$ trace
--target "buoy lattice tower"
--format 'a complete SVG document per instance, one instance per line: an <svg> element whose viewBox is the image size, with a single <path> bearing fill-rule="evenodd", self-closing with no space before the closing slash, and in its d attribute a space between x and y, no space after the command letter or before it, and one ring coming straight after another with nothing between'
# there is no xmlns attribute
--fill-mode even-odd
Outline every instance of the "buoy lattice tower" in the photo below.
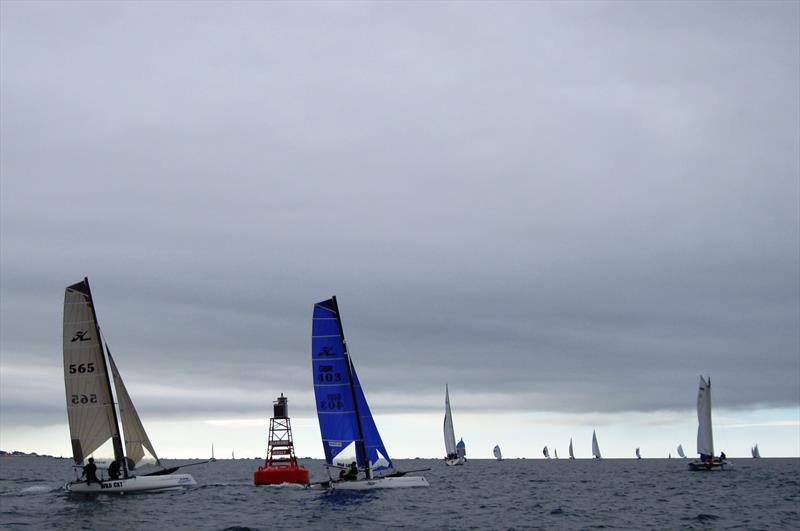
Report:
<svg viewBox="0 0 800 531"><path fill-rule="evenodd" d="M267 455L264 466L260 467L254 474L254 484L268 484L295 483L308 484L310 476L308 470L298 464L294 450L291 423L288 413L288 400L282 393L273 404L273 416L270 420L269 434Z"/></svg>

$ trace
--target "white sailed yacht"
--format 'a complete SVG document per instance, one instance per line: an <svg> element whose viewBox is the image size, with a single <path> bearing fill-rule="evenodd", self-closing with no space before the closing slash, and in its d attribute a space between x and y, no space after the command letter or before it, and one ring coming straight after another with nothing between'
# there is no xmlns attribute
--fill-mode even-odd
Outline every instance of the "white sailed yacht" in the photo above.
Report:
<svg viewBox="0 0 800 531"><path fill-rule="evenodd" d="M724 453L718 457L714 456L713 434L712 427L711 404L711 390L710 377L707 381L700 375L699 387L697 401L698 430L697 439L697 452L700 456L700 460L694 460L689 463L689 470L694 471L708 471L717 469L721 470L729 464L725 459Z"/></svg>
<svg viewBox="0 0 800 531"><path fill-rule="evenodd" d="M81 466L93 453L110 439L112 443L114 458L120 473L119 477L89 484L86 480L77 480L64 486L71 492L92 493L115 493L180 489L197 484L190 474L173 474L179 467L164 470L147 435L106 343L102 339L87 278L66 288L63 324L63 358L68 420L75 467ZM145 448L155 460L157 468L147 473L134 473L136 465L144 456ZM112 375L120 414L115 407L111 385Z"/></svg>
<svg viewBox="0 0 800 531"><path fill-rule="evenodd" d="M682 444L679 444L677 447L677 452L678 456L682 458L686 458L686 456L683 449Z"/></svg>
<svg viewBox="0 0 800 531"><path fill-rule="evenodd" d="M759 458L761 457L760 454L757 443L755 446L751 448L751 452L752 458Z"/></svg>
<svg viewBox="0 0 800 531"><path fill-rule="evenodd" d="M338 490L366 490L386 488L429 487L428 481L422 476L408 476L396 470L383 443L372 415L347 347L337 301L335 296L314 305L312 325L312 368L317 411L329 480L310 485L315 488L330 488ZM348 479L344 469L355 463L354 477ZM338 475L330 475L333 469Z"/></svg>
<svg viewBox="0 0 800 531"><path fill-rule="evenodd" d="M499 445L496 445L493 450L493 454L496 460L501 461L503 459L501 450L500 449Z"/></svg>
<svg viewBox="0 0 800 531"><path fill-rule="evenodd" d="M449 396L449 389L446 383L445 414L443 428L446 453L445 461L446 465L450 466L463 465L467 459L463 455L459 455L458 449L456 444Z"/></svg>
<svg viewBox="0 0 800 531"><path fill-rule="evenodd" d="M602 458L597 440L596 433L597 432L593 431L592 444L592 454L596 459L600 459Z"/></svg>
<svg viewBox="0 0 800 531"><path fill-rule="evenodd" d="M571 437L568 451L570 460L574 460L575 458L573 450L573 446L572 439Z"/></svg>

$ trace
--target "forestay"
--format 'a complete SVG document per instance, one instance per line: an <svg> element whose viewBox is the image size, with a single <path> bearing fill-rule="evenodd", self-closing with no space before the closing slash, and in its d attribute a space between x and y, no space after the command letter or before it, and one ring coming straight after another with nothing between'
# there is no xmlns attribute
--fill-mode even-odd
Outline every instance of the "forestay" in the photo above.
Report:
<svg viewBox="0 0 800 531"><path fill-rule="evenodd" d="M115 438L115 459L121 458L121 446L119 442L119 434L99 330L94 311L88 281L84 280L65 289L63 328L63 356L67 411L74 462L79 465L89 455L111 438Z"/></svg>
<svg viewBox="0 0 800 531"><path fill-rule="evenodd" d="M160 467L160 461L149 439L129 394L120 375L114 360L109 350L108 355L118 402L127 457L134 463L138 463L144 456L144 448L146 448Z"/></svg>
<svg viewBox="0 0 800 531"><path fill-rule="evenodd" d="M336 301L332 298L314 305L312 327L312 369L317 410L326 462L330 465L346 466L354 458L360 468L367 469L368 473L387 471L392 468L392 463L382 442L354 368L349 358L338 312Z"/></svg>

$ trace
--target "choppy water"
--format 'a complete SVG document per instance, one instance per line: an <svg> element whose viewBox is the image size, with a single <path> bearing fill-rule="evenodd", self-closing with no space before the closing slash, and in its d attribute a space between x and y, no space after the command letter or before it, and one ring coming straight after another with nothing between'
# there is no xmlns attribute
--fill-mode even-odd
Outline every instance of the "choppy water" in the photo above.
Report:
<svg viewBox="0 0 800 531"><path fill-rule="evenodd" d="M741 529L800 528L800 459L738 459L735 470L706 473L686 471L686 460L676 459L613 460L471 460L463 467L446 467L441 460L396 460L401 469L432 468L424 473L432 487L362 492L325 492L292 487L255 487L251 475L260 462L255 460L225 460L184 469L193 474L199 485L187 491L131 495L71 495L62 490L63 484L75 477L67 459L0 457L0 527L7 529L186 529L209 530L238 529L334 529L399 527L433 529L574 529L597 528ZM302 460L315 479L325 474L320 460Z"/></svg>

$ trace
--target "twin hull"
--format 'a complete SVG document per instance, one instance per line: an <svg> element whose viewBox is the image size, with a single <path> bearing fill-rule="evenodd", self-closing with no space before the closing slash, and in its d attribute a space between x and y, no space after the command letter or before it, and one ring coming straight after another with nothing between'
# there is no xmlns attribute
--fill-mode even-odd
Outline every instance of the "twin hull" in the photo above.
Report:
<svg viewBox="0 0 800 531"><path fill-rule="evenodd" d="M393 477L379 478L351 481L341 481L332 483L331 488L335 490L366 490L392 488L429 487L429 484L425 478L420 476L403 476L399 477Z"/></svg>
<svg viewBox="0 0 800 531"><path fill-rule="evenodd" d="M188 474L176 474L172 475L148 476L137 476L124 479L106 480L88 485L85 481L68 483L65 488L70 492L81 493L120 493L149 491L154 492L179 489L196 485L194 478Z"/></svg>

